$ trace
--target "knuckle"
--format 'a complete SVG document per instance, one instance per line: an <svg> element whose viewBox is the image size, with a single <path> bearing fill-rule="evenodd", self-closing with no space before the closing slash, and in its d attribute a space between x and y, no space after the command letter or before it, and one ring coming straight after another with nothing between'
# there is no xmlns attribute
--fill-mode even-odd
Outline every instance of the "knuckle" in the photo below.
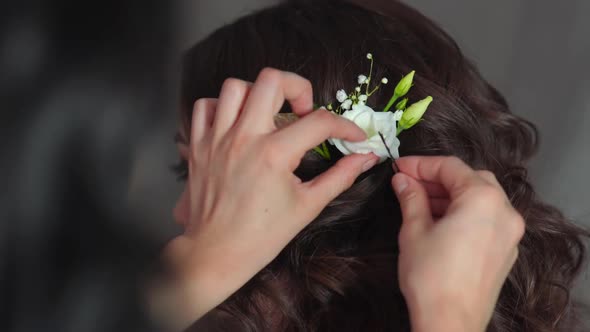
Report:
<svg viewBox="0 0 590 332"><path fill-rule="evenodd" d="M497 210L501 206L505 204L505 198L501 191L490 184L482 184L473 189L472 195L472 199L477 202L479 207L485 207L491 209Z"/></svg>
<svg viewBox="0 0 590 332"><path fill-rule="evenodd" d="M260 72L258 78L260 80L268 80L273 81L280 80L282 76L282 72L279 70L274 68L268 67L264 67Z"/></svg>
<svg viewBox="0 0 590 332"><path fill-rule="evenodd" d="M333 115L328 111L323 109L319 109L310 114L314 117L313 120L316 121L328 124L330 122L334 121L335 119Z"/></svg>
<svg viewBox="0 0 590 332"><path fill-rule="evenodd" d="M350 172L343 172L344 176L343 175L340 191L344 191L352 187L356 179L356 177L354 173Z"/></svg>
<svg viewBox="0 0 590 332"><path fill-rule="evenodd" d="M449 156L447 160L448 163L454 165L460 164L464 164L463 160L456 156Z"/></svg>
<svg viewBox="0 0 590 332"><path fill-rule="evenodd" d="M405 203L412 201L416 199L418 194L416 191L408 189L406 189L401 195L400 200Z"/></svg>
<svg viewBox="0 0 590 332"><path fill-rule="evenodd" d="M226 79L225 79L222 86L222 90L227 91L233 91L244 88L244 83L243 81L236 78L228 78Z"/></svg>
<svg viewBox="0 0 590 332"><path fill-rule="evenodd" d="M515 216L512 218L512 222L511 222L513 229L514 234L518 242L519 241L520 241L524 235L526 231L526 223L523 217L519 213L515 212Z"/></svg>
<svg viewBox="0 0 590 332"><path fill-rule="evenodd" d="M312 89L313 91L313 86L310 80L303 78L303 88L305 93L311 93Z"/></svg>
<svg viewBox="0 0 590 332"><path fill-rule="evenodd" d="M479 170L475 172L477 173L477 174L487 180L492 181L496 181L496 177L494 173L488 170Z"/></svg>
<svg viewBox="0 0 590 332"><path fill-rule="evenodd" d="M196 100L193 106L193 113L202 108L206 107L209 101L209 99L207 98L201 98Z"/></svg>

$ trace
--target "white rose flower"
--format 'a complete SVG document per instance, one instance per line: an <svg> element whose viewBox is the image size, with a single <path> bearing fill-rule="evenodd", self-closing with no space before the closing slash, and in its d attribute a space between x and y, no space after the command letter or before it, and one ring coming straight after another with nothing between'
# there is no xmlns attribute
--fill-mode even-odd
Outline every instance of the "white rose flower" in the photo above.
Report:
<svg viewBox="0 0 590 332"><path fill-rule="evenodd" d="M357 103L352 105L352 110L356 110L358 108L363 107L367 104L365 103L367 102L359 101Z"/></svg>
<svg viewBox="0 0 590 332"><path fill-rule="evenodd" d="M344 102L348 97L348 95L345 91L345 90L342 89L337 91L336 98L340 103Z"/></svg>
<svg viewBox="0 0 590 332"><path fill-rule="evenodd" d="M347 111L342 114L343 117L352 121L367 133L367 140L360 142L350 142L337 139L331 139L330 142L340 151L345 155L356 153L363 154L373 153L379 157L381 162L387 159L389 155L378 132L383 134L385 141L391 152L393 158L399 158L399 154L398 150L400 142L396 135L396 125L400 114L389 112L377 112L365 105L359 105L352 110Z"/></svg>

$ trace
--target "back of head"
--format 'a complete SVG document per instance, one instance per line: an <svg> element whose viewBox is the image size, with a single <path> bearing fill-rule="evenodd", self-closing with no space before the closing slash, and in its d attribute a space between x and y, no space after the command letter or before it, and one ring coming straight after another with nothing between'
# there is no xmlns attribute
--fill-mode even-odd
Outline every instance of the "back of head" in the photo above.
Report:
<svg viewBox="0 0 590 332"><path fill-rule="evenodd" d="M394 81L412 70L417 72L409 98L414 101L432 95L435 101L422 121L410 131L401 133L400 155L456 155L476 169L487 169L494 172L515 206L523 215L527 223L527 231L520 248L520 257L503 289L489 331L568 331L575 314L569 295L569 289L583 259L583 246L579 238L582 231L567 222L557 210L538 201L527 179L526 163L536 149L536 132L534 126L511 113L504 98L483 79L477 70L463 55L456 43L434 23L415 10L397 1L376 0L359 2L327 1L292 1L254 13L220 29L191 49L186 55L181 97L184 123L189 126L193 102L201 97L216 97L225 79L231 77L252 81L265 66L298 73L312 82L315 102L324 106L333 102L338 89L353 90L357 75L369 72L366 54L371 51L375 59L374 78L387 77ZM410 330L407 309L397 282L397 235L401 222L399 207L390 185L392 168L385 162L359 178L353 187L336 199L303 231L289 244L275 260L228 300L195 325L196 329L232 331L284 330L291 331L355 331ZM305 181L331 167L339 158L328 161L313 153L308 153L295 173ZM391 89L380 89L372 98L372 105L384 106L390 97ZM339 156L338 150L332 150L332 156Z"/></svg>

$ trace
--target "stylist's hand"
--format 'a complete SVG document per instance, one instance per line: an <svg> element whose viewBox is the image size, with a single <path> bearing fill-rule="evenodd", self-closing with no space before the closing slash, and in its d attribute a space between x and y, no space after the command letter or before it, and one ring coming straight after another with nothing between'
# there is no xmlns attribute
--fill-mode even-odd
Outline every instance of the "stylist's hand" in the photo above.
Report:
<svg viewBox="0 0 590 332"><path fill-rule="evenodd" d="M403 223L399 236L400 255L399 260L400 287L408 305L414 332L428 331L483 332L490 320L502 286L518 255L517 246L524 233L524 220L511 205L505 193L491 172L473 170L459 159L454 157L407 157L397 160L401 173L395 175L392 182L400 202L403 216Z"/></svg>
<svg viewBox="0 0 590 332"><path fill-rule="evenodd" d="M296 74L270 69L262 71L253 85L244 81L229 79L224 84L218 99L197 100L193 113L189 167L190 223L185 234L172 241L164 253L177 269L179 284L178 294L183 297L183 303L174 309L186 320L178 325L188 325L225 300L274 259L284 247L338 195L351 186L357 176L375 164L378 158L373 155L353 155L343 158L332 168L311 181L304 183L293 174L305 153L330 137L362 142L366 138L365 133L353 123L324 110L313 111L313 101L311 83ZM302 118L288 126L277 130L274 124L274 115L279 112L285 100L289 101L293 111Z"/></svg>

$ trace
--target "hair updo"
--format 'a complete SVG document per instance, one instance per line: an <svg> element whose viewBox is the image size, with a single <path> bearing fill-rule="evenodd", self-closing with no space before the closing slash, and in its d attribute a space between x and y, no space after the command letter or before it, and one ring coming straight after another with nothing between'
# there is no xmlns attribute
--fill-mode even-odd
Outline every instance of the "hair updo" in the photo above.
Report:
<svg viewBox="0 0 590 332"><path fill-rule="evenodd" d="M374 78L388 77L393 81L412 70L416 70L415 85L408 96L413 101L431 95L434 99L422 122L400 135L400 155L455 155L476 169L486 169L493 172L526 222L526 233L519 247L519 257L502 290L488 331L573 331L578 327L576 308L569 294L573 281L581 268L585 250L581 237L588 234L566 220L558 210L538 200L527 178L526 164L537 148L537 132L532 124L511 113L505 100L464 56L455 42L433 22L407 5L392 0L351 2L315 0L287 2L246 16L218 30L187 52L183 73L181 102L183 123L189 128L193 102L202 97L217 97L224 80L229 77L253 81L265 66L298 73L312 82L315 102L324 105L333 102L338 89L353 90L357 74L369 72L365 53L372 52L375 58ZM401 223L400 209L390 185L393 170L385 162L361 176L352 187L335 200L279 254L276 259L227 300L194 325L196 331L410 331L408 312L397 282L397 236ZM327 161L313 153L308 153L295 173L304 180L310 179L332 166L338 158ZM392 89L382 89L371 97L370 106L385 106ZM332 156L340 156L338 150L332 150ZM286 105L282 112L290 111Z"/></svg>

